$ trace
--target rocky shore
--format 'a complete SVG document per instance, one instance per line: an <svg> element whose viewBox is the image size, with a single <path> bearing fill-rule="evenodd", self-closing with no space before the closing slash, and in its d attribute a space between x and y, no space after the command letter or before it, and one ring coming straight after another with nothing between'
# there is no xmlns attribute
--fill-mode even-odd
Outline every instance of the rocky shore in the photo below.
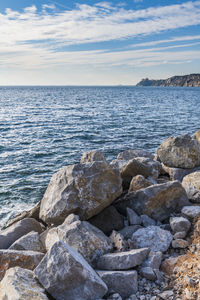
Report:
<svg viewBox="0 0 200 300"><path fill-rule="evenodd" d="M0 231L0 300L98 300L103 299L124 300L157 300L161 299L192 300L200 300L200 136L200 129L193 136L185 135L169 138L160 145L155 154L142 150L129 150L119 153L116 159L109 163L101 152L93 151L83 154L79 164L66 166L53 175L42 199L33 209L18 216L9 222L6 228Z"/></svg>

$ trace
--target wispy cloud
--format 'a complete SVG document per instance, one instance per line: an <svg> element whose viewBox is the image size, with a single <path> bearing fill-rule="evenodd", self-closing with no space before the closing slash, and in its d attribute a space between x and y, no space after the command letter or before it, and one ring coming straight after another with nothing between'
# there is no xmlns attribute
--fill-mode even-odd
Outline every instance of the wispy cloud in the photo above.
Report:
<svg viewBox="0 0 200 300"><path fill-rule="evenodd" d="M176 51L172 59L169 48L141 50L128 50L111 52L107 50L87 51L76 51L72 52L63 50L63 46L111 41L119 39L121 40L170 30L200 24L200 1L192 1L177 5L173 5L137 10L129 10L119 6L111 7L110 2L100 2L93 5L82 4L71 10L67 9L60 11L56 9L56 2L52 1L52 5L43 5L43 10L38 12L36 6L26 7L23 12L14 11L8 8L5 13L0 15L0 64L6 66L6 65L19 66L26 68L46 67L55 64L101 64L105 63L110 65L125 64L132 65L132 64L144 66L145 65L162 63L167 61L172 63L189 60L188 59L200 57L199 51L193 51L189 50L181 51ZM195 40L199 39L199 36L186 36L165 40L138 44L131 47L146 46L152 46L163 43ZM49 9L53 10L55 9L54 13L48 13ZM162 59L158 58L161 54Z"/></svg>

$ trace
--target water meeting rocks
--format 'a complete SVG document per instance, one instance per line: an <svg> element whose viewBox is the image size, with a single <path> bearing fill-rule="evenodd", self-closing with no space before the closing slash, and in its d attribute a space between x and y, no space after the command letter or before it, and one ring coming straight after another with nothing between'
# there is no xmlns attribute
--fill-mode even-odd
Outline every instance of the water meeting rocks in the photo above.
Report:
<svg viewBox="0 0 200 300"><path fill-rule="evenodd" d="M200 165L200 145L196 139L188 135L182 135L180 136L174 137L170 137L166 140L159 146L157 150L157 154L159 158L165 165L169 167L180 168L188 169L193 168Z"/></svg>
<svg viewBox="0 0 200 300"><path fill-rule="evenodd" d="M66 300L64 299L73 300L81 299L84 300L91 300L100 299L106 294L107 290L107 286L97 274L77 251L62 242L56 242L47 253L43 259L34 271L36 276L42 285L48 292L51 295L57 300Z"/></svg>
<svg viewBox="0 0 200 300"><path fill-rule="evenodd" d="M46 249L48 250L56 241L61 241L67 244L73 248L81 254L87 262L91 264L95 260L100 256L111 251L113 249L112 242L103 232L89 223L85 221L75 221L70 224L65 223L57 227L50 229L47 234L45 240ZM67 219L70 217L69 215Z"/></svg>
<svg viewBox="0 0 200 300"><path fill-rule="evenodd" d="M110 166L107 162L101 161L93 161L95 162L90 162L67 166L58 171L52 178L41 202L40 217L43 221L49 224L53 223L57 225L61 224L69 214L74 213L80 216L81 219L86 220L99 213L106 207L110 205L122 192L122 183L120 175L118 171Z"/></svg>
<svg viewBox="0 0 200 300"><path fill-rule="evenodd" d="M6 249L10 247L13 243L24 235L32 231L34 231L40 233L42 232L42 227L38 221L37 221L33 218L25 218L12 225L4 230L0 231L0 249Z"/></svg>
<svg viewBox="0 0 200 300"><path fill-rule="evenodd" d="M183 206L190 205L185 191L180 182L176 181L172 181L174 182L169 182L161 184L154 185L141 190L127 194L121 201L116 204L117 209L124 213L127 207L129 207L135 211L139 215L143 214L147 215L155 220L162 221L169 217L171 213L179 212Z"/></svg>
<svg viewBox="0 0 200 300"><path fill-rule="evenodd" d="M34 273L32 271L20 268L21 267L15 267L8 270L7 270L5 275L3 279L0 283L0 299L5 300L3 299L10 300L46 300L50 299L46 296L44 289L34 277Z"/></svg>

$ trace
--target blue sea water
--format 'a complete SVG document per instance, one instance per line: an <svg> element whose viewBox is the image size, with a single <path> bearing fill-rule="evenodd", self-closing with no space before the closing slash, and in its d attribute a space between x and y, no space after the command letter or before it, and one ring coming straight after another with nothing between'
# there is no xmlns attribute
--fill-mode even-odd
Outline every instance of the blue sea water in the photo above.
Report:
<svg viewBox="0 0 200 300"><path fill-rule="evenodd" d="M120 151L131 148L138 148L147 149L153 152L162 141L172 135L177 135L185 133L193 133L200 128L200 88L127 87L121 86L117 87L0 87L0 226L16 214L31 207L41 199L52 175L62 166L79 162L81 155L86 151L93 149L102 150L109 161L115 158Z"/></svg>

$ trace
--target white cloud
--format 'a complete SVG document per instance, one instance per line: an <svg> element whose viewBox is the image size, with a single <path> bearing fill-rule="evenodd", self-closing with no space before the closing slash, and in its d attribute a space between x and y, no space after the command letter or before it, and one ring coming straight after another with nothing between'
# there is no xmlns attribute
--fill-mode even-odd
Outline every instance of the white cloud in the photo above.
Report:
<svg viewBox="0 0 200 300"><path fill-rule="evenodd" d="M173 58L169 47L155 48L144 50L128 50L111 52L107 50L89 51L56 51L60 47L81 44L115 40L116 39L126 39L132 37L157 33L162 31L200 24L200 1L191 2L192 1L183 4L136 10L127 10L121 7L115 6L113 9L108 2L101 2L94 5L79 5L73 10L66 9L55 13L48 13L48 9L54 9L55 5L43 5L43 12L38 12L35 6L25 8L23 12L19 12L7 9L5 13L0 15L0 62L1 66L12 66L18 68L45 68L56 65L73 65L84 64L99 65L106 64L111 66L124 64L128 65L147 66L154 64L161 64L165 61L172 63L178 63L187 61L191 59L198 59L200 55L199 51L186 50L173 52ZM161 43L195 40L199 39L199 36L187 36L165 40L138 44L132 47L145 46L152 46ZM177 48L186 47L182 45L173 46Z"/></svg>

